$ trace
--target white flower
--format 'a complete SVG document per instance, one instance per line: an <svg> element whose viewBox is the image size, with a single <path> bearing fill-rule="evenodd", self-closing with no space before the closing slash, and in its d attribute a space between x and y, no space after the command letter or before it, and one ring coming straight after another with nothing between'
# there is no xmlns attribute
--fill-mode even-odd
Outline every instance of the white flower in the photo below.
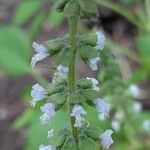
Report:
<svg viewBox="0 0 150 150"><path fill-rule="evenodd" d="M116 120L114 120L111 122L111 126L116 132L120 131L120 122Z"/></svg>
<svg viewBox="0 0 150 150"><path fill-rule="evenodd" d="M134 84L131 84L129 88L130 91L133 96L133 97L138 98L140 95L140 90L138 86Z"/></svg>
<svg viewBox="0 0 150 150"><path fill-rule="evenodd" d="M97 42L96 49L98 50L100 50L98 49L103 50L105 43L106 39L102 32L99 32L99 31L95 33L97 36Z"/></svg>
<svg viewBox="0 0 150 150"><path fill-rule="evenodd" d="M89 60L89 65L92 70L95 71L98 69L97 63L101 60L100 59L99 57L96 57Z"/></svg>
<svg viewBox="0 0 150 150"><path fill-rule="evenodd" d="M48 131L47 136L48 139L52 138L53 136L54 129L50 129L52 130Z"/></svg>
<svg viewBox="0 0 150 150"><path fill-rule="evenodd" d="M138 102L135 102L133 105L133 111L136 113L140 113L142 110L142 104Z"/></svg>
<svg viewBox="0 0 150 150"><path fill-rule="evenodd" d="M66 78L68 73L69 69L67 66L63 65L62 66L61 64L57 66L57 70L54 74L53 80L52 83L54 83L57 78L60 77L64 79Z"/></svg>
<svg viewBox="0 0 150 150"><path fill-rule="evenodd" d="M42 145L40 145L39 148L39 150L55 150L57 148L55 148L51 145L46 145L48 146Z"/></svg>
<svg viewBox="0 0 150 150"><path fill-rule="evenodd" d="M142 125L144 130L150 132L150 120L146 120L142 123L144 124Z"/></svg>
<svg viewBox="0 0 150 150"><path fill-rule="evenodd" d="M102 145L104 149L109 149L110 147L114 142L111 136L113 132L111 129L107 129L104 133L101 134L99 138L102 140Z"/></svg>
<svg viewBox="0 0 150 150"><path fill-rule="evenodd" d="M91 81L92 83L92 89L96 91L99 91L99 87L97 85L99 84L98 80L97 80L94 78L92 78L86 77L86 79Z"/></svg>
<svg viewBox="0 0 150 150"><path fill-rule="evenodd" d="M37 83L38 84L33 85L32 87L31 94L32 98L31 105L33 108L35 106L36 102L41 100L47 96L47 93L44 88Z"/></svg>
<svg viewBox="0 0 150 150"><path fill-rule="evenodd" d="M36 53L32 58L31 65L33 68L35 66L36 62L44 59L48 56L49 56L49 54L47 48L45 47L41 44L39 44L35 42L34 41L32 47L33 47Z"/></svg>
<svg viewBox="0 0 150 150"><path fill-rule="evenodd" d="M52 103L48 103L43 106L41 106L41 110L44 114L40 117L40 122L41 120L42 124L47 124L50 120L55 114L55 105Z"/></svg>
<svg viewBox="0 0 150 150"><path fill-rule="evenodd" d="M74 127L80 127L78 128L82 127L82 120L83 120L85 119L80 116L83 115L87 113L81 105L76 105L78 104L74 105L73 109L72 110L71 116L74 116L75 118L75 122Z"/></svg>
<svg viewBox="0 0 150 150"><path fill-rule="evenodd" d="M110 106L111 105L107 103L103 100L99 98L98 98L94 100L94 102L96 106L98 112L102 114L101 115L105 116L103 117L105 118L109 116Z"/></svg>

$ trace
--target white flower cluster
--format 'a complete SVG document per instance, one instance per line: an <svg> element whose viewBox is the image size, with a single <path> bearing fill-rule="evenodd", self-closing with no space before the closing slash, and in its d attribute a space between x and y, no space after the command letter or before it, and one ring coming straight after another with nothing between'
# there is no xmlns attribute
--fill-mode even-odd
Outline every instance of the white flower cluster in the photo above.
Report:
<svg viewBox="0 0 150 150"><path fill-rule="evenodd" d="M44 59L48 56L49 56L49 54L47 48L45 47L41 44L39 44L35 42L34 41L32 47L33 47L36 53L32 58L31 65L33 68L35 66L36 62L37 62Z"/></svg>
<svg viewBox="0 0 150 150"><path fill-rule="evenodd" d="M96 49L99 50L103 50L105 43L106 39L103 33L99 31L94 34L97 36L97 42ZM94 71L98 70L98 65L97 65L100 60L100 58L98 57L93 57L95 58L91 58L88 63L91 69Z"/></svg>

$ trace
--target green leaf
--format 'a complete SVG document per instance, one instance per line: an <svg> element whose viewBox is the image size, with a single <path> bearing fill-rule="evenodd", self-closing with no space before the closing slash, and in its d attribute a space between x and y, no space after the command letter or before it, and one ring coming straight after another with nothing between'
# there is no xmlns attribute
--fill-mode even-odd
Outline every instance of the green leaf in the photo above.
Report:
<svg viewBox="0 0 150 150"><path fill-rule="evenodd" d="M17 24L15 25L20 25L24 23L37 11L40 7L42 3L42 1L38 0L25 0L19 5L21 6L18 6L14 15L13 19L13 23Z"/></svg>
<svg viewBox="0 0 150 150"><path fill-rule="evenodd" d="M23 32L18 29L14 27L1 27L0 32L0 70L10 75L20 75L25 73L29 71L30 67L29 62L31 48L30 47L30 42L27 37Z"/></svg>
<svg viewBox="0 0 150 150"><path fill-rule="evenodd" d="M17 130L25 126L30 123L32 119L34 116L34 111L30 109L28 109L22 114L21 115L21 116L16 119L12 125L13 129Z"/></svg>
<svg viewBox="0 0 150 150"><path fill-rule="evenodd" d="M96 143L93 139L92 139L88 137L84 136L80 137L79 138L79 149L82 150L96 150L96 146L97 148Z"/></svg>
<svg viewBox="0 0 150 150"><path fill-rule="evenodd" d="M75 140L71 137L67 137L67 138L62 148L60 149L63 150L78 150L77 144Z"/></svg>

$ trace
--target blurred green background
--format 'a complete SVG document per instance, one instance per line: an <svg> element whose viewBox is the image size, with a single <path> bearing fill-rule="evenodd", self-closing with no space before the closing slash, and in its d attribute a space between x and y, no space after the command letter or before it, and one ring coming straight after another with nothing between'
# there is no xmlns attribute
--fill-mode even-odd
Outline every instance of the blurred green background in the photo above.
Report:
<svg viewBox="0 0 150 150"><path fill-rule="evenodd" d="M110 123L114 115L120 108L120 104L113 105L113 99L124 99L125 103L121 105L125 108L128 108L131 103L138 101L142 104L143 110L137 114L132 113L129 109L124 109L127 118L122 122L120 131L114 134L114 139L115 143L112 148L115 150L127 150L141 150L150 149L150 124L146 131L143 127L143 123L146 119L150 121L150 69L150 0L96 0L99 12L99 17L96 19L84 19L80 20L78 32L80 34L91 32L97 29L102 29L107 37L107 45L103 57L111 61L102 61L102 65L100 67L100 71L95 73L91 72L88 66L79 60L77 63L77 69L80 77L91 76L97 77L105 83L102 89L104 90L103 95L109 100L113 107L112 112L112 116L110 120L106 122L102 122L99 124L105 128L110 127ZM47 143L46 136L46 129L41 126L38 118L41 113L37 110L33 110L30 106L31 95L30 97L31 86L38 80L42 80L44 78L51 82L52 73L49 70L50 60L47 59L37 65L35 70L31 69L30 64L32 53L32 42L48 40L59 36L63 36L68 30L68 25L65 16L61 13L56 12L53 6L57 0L0 0L0 133L1 137L0 140L1 150L36 150L40 143ZM131 94L133 93L128 94L126 85L126 92L123 84L127 85L134 84L138 85L141 94L135 97ZM61 124L65 125L65 121L67 121L67 116L62 109L54 119L53 127L57 124ZM127 96L121 98L119 91L127 93ZM106 73L111 75L110 77L104 78ZM120 72L119 80L115 78L117 75ZM93 123L97 123L97 120L93 120ZM89 107L89 111L94 112ZM108 90L113 88L117 90ZM57 118L61 116L61 120ZM92 119L91 115L88 119Z"/></svg>

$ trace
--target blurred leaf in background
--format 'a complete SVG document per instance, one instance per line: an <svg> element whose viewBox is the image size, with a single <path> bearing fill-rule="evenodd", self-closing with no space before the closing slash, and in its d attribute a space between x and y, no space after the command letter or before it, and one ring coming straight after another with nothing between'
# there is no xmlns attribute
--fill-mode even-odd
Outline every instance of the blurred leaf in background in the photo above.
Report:
<svg viewBox="0 0 150 150"><path fill-rule="evenodd" d="M29 60L31 53L30 42L27 36L27 35L17 28L7 26L9 27L1 27L0 30L0 70L4 72L4 73L8 73L10 75L20 75L28 72L30 68L29 64Z"/></svg>
<svg viewBox="0 0 150 150"><path fill-rule="evenodd" d="M31 16L35 14L33 13L37 13L36 12L40 7L42 3L42 1L40 0L25 0L21 2L21 3L17 8L14 15L13 19L13 23L16 25L21 25L25 23L30 17L33 17Z"/></svg>

